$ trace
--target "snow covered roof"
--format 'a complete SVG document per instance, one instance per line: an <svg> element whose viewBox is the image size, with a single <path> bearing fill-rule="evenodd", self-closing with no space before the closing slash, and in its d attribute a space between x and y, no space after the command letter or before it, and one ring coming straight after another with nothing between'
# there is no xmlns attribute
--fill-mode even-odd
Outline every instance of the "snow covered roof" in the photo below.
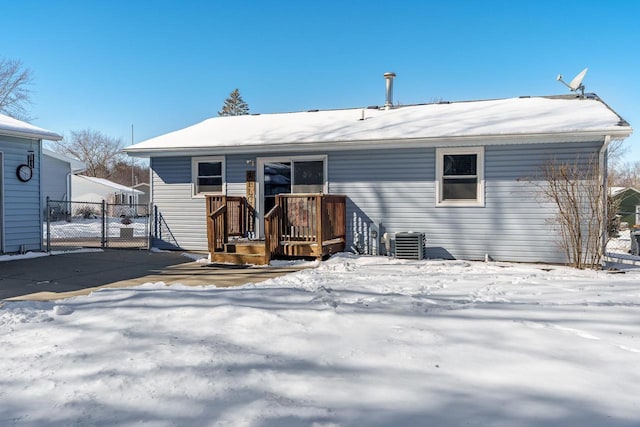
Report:
<svg viewBox="0 0 640 427"><path fill-rule="evenodd" d="M79 173L86 170L86 164L80 160L70 157L64 155L51 150L45 149L43 147L42 151L44 155L57 159L70 164L71 172L74 173Z"/></svg>
<svg viewBox="0 0 640 427"><path fill-rule="evenodd" d="M625 121L595 96L584 98L559 96L555 97L531 97L418 105L396 107L389 110L377 108L364 108L224 117L215 117L189 127L141 142L124 149L131 154L145 154L205 149L224 149L228 152L241 149L262 149L315 144L438 139L447 138L473 138L482 137L588 133L601 135L610 134L614 139L627 137L633 131Z"/></svg>
<svg viewBox="0 0 640 427"><path fill-rule="evenodd" d="M5 115L0 114L0 134L31 139L42 139L58 141L63 139L62 137L56 133L45 129L34 126L30 124Z"/></svg>
<svg viewBox="0 0 640 427"><path fill-rule="evenodd" d="M85 179L92 182L106 186L119 191L130 193L140 194L144 194L144 192L116 183L107 179L102 178L92 177L81 175L75 175L79 178Z"/></svg>
<svg viewBox="0 0 640 427"><path fill-rule="evenodd" d="M632 187L610 187L610 195L612 196L616 196L628 190L631 190L635 192L640 194L640 190L637 189Z"/></svg>

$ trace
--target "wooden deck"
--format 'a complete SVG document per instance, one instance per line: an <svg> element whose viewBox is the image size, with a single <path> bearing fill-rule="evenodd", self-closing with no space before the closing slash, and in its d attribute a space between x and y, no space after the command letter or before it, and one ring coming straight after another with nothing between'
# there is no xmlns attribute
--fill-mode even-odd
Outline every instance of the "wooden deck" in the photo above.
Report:
<svg viewBox="0 0 640 427"><path fill-rule="evenodd" d="M276 206L264 216L264 240L247 240L247 236L255 232L256 213L244 197L211 196L207 197L207 229L209 248L212 261L239 264L268 264L271 259L282 257L298 257L322 259L334 253L344 251L346 238L346 197L339 195L307 194L284 194L276 196Z"/></svg>

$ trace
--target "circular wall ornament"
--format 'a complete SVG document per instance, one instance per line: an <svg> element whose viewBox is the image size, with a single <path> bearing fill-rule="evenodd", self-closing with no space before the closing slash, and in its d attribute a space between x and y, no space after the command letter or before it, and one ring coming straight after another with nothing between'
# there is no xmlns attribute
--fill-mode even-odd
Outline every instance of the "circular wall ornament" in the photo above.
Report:
<svg viewBox="0 0 640 427"><path fill-rule="evenodd" d="M33 170L29 165L25 164L22 164L17 167L16 174L18 179L23 182L27 182L32 179L33 175Z"/></svg>

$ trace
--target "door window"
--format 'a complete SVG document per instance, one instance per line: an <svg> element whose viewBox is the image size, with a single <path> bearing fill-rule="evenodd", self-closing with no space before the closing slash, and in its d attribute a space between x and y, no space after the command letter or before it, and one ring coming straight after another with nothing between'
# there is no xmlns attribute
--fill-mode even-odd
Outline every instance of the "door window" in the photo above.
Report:
<svg viewBox="0 0 640 427"><path fill-rule="evenodd" d="M275 206L275 196L279 194L286 194L291 193L291 162L271 162L264 164L264 212L267 213Z"/></svg>

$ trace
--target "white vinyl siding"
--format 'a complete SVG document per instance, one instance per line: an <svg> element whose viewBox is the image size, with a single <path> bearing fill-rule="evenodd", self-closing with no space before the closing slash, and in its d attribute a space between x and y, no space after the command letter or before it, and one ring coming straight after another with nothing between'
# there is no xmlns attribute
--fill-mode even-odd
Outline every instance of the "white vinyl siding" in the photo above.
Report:
<svg viewBox="0 0 640 427"><path fill-rule="evenodd" d="M406 231L424 232L426 236L427 255L435 257L481 260L486 253L495 260L533 262L565 262L564 254L558 245L558 233L551 224L557 208L541 196L539 179L541 166L550 159L573 161L588 158L602 146L602 141L543 144L515 144L488 145L484 144L482 159L483 163L484 208L463 208L456 206L436 206L436 148L420 148L319 151L316 156L307 156L302 153L274 153L268 160L304 158L326 158L326 193L347 195L347 250L353 250L366 236L367 228L372 224L380 225L380 235L386 232L393 237L394 233ZM150 159L153 172L153 202L180 246L185 249L206 250L207 246L204 198L192 198L191 157L160 157ZM259 171L258 157L246 154L225 156L226 188L231 195L245 195L246 170Z"/></svg>
<svg viewBox="0 0 640 427"><path fill-rule="evenodd" d="M329 194L347 194L347 249L357 246L358 240L366 239L367 229L372 223L380 226L379 234L389 233L392 239L395 233L410 231L426 233L426 255L431 257L482 260L486 254L496 260L531 262L566 262L557 233L552 223L556 210L554 205L542 197L539 185L540 167L550 159L573 161L588 158L601 147L602 141L591 142L546 144L484 145L484 208L461 208L457 206L436 206L436 148L391 150L347 151L329 153Z"/></svg>
<svg viewBox="0 0 640 427"><path fill-rule="evenodd" d="M0 135L0 150L3 154L2 183L3 184L1 205L2 213L2 246L0 250L9 253L17 252L22 249L37 251L42 250L42 229L41 180L41 172L40 141ZM28 163L29 151L33 151L34 159L33 178L27 182L20 182L15 174L19 165Z"/></svg>

